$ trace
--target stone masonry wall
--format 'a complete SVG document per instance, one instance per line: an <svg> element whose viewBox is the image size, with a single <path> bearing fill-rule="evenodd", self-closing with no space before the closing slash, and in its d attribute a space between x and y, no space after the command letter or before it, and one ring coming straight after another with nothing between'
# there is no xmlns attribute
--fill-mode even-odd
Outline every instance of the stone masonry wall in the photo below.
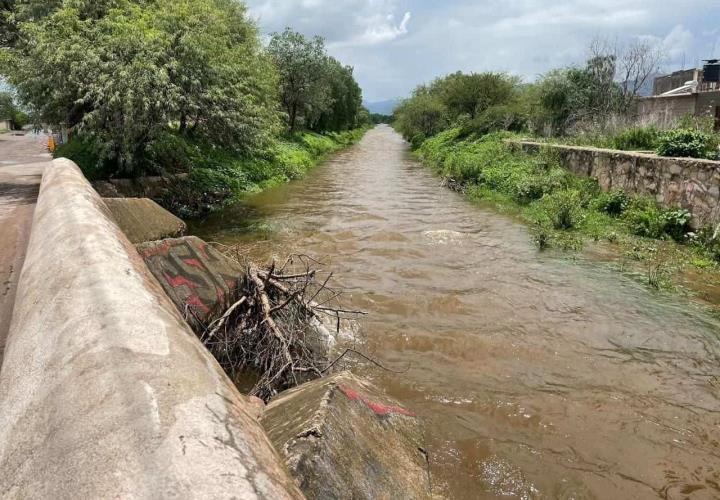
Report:
<svg viewBox="0 0 720 500"><path fill-rule="evenodd" d="M574 173L596 178L603 190L622 189L631 194L652 196L664 207L682 207L690 211L694 217L693 224L697 227L720 224L720 161L715 161L684 158L667 158L651 154L583 147L544 144L526 141L515 143L525 152L537 152L542 147L549 147L559 152L563 166Z"/></svg>

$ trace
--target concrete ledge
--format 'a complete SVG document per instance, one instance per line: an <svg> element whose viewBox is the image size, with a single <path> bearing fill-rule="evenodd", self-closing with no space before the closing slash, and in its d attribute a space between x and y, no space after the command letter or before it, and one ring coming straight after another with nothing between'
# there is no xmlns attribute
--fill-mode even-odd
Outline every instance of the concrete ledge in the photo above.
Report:
<svg viewBox="0 0 720 500"><path fill-rule="evenodd" d="M109 210L72 162L58 159L44 173L27 255L19 284L14 313L0 377L0 494L1 498L301 498L300 494L252 413L252 409L193 334L145 266L138 253L110 217Z"/></svg>
<svg viewBox="0 0 720 500"><path fill-rule="evenodd" d="M103 201L110 211L114 220L130 241L135 244L167 238L183 236L187 229L186 223L148 198L105 198Z"/></svg>
<svg viewBox="0 0 720 500"><path fill-rule="evenodd" d="M524 152L534 153L545 147L558 152L563 166L575 174L596 178L601 188L605 190L621 189L631 194L654 197L658 203L667 208L680 207L687 209L694 215L694 226L716 225L720 223L720 161L686 158L676 158L662 157L654 154L533 142L529 141L508 141Z"/></svg>

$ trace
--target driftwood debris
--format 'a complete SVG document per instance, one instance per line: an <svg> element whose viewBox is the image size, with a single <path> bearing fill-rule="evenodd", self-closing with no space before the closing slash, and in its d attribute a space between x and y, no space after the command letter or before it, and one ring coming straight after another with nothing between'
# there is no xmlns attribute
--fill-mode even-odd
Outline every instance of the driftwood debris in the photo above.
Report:
<svg viewBox="0 0 720 500"><path fill-rule="evenodd" d="M337 360L329 361L329 346L328 331L323 325L332 320L338 333L344 321L350 321L365 313L341 308L338 302L341 292L330 287L331 273L321 280L318 276L324 273L313 267L320 264L305 255L292 255L280 267L274 263L265 269L247 263L245 277L239 281L236 301L220 316L206 327L199 337L234 380L250 371L259 376L249 394L268 400L283 390L324 375L336 364ZM225 254L232 258L232 249Z"/></svg>

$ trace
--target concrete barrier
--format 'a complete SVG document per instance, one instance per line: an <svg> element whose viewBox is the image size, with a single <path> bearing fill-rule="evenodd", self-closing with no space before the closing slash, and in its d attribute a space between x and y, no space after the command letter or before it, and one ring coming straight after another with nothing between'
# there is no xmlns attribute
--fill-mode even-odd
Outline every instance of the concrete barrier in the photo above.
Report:
<svg viewBox="0 0 720 500"><path fill-rule="evenodd" d="M253 414L248 402L234 387L208 352L204 349L145 266L140 256L110 217L109 211L72 162L57 159L44 173L29 246L18 289L13 318L0 377L0 497L9 498L302 498Z"/></svg>
<svg viewBox="0 0 720 500"><path fill-rule="evenodd" d="M106 198L102 200L110 211L115 222L131 242L135 244L167 238L176 237L184 235L187 229L186 223L148 198Z"/></svg>
<svg viewBox="0 0 720 500"><path fill-rule="evenodd" d="M341 372L331 376L313 381L281 393L267 406L260 419L274 445L281 451L291 472L308 499L432 499L427 457L425 453L422 427L416 415L385 395L372 384L347 372Z"/></svg>

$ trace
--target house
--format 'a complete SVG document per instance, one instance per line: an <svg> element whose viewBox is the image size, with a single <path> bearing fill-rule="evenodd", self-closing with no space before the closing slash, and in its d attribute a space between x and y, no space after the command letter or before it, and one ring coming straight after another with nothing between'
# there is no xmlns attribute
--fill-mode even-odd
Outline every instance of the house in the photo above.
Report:
<svg viewBox="0 0 720 500"><path fill-rule="evenodd" d="M12 121L9 119L4 119L0 118L0 131L3 131L12 130Z"/></svg>
<svg viewBox="0 0 720 500"><path fill-rule="evenodd" d="M695 116L709 116L715 118L715 129L720 131L720 60L707 60L702 69L684 70L656 78L653 85L653 96L638 99L638 120L645 124L652 124L665 128L672 126L681 118L689 113Z"/></svg>

